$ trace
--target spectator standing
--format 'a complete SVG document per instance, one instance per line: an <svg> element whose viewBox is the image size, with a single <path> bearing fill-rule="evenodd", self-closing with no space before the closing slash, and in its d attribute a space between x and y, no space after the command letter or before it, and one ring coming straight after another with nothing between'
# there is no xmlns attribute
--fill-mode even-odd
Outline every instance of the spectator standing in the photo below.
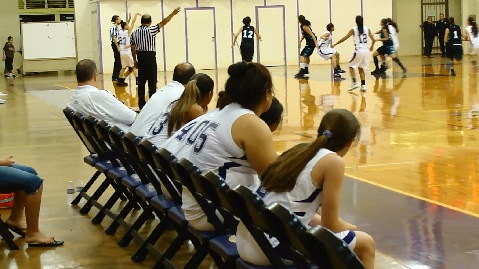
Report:
<svg viewBox="0 0 479 269"><path fill-rule="evenodd" d="M441 13L440 16L440 20L436 22L436 29L437 29L440 46L442 56L441 54L442 59L443 58L446 57L446 52L444 39L445 35L445 32L448 27L448 23L443 13Z"/></svg>
<svg viewBox="0 0 479 269"><path fill-rule="evenodd" d="M434 25L431 17L429 17L421 26L423 30L424 34L424 58L429 57L427 58L432 58L432 56L431 56L434 39L437 35L437 31L435 25Z"/></svg>

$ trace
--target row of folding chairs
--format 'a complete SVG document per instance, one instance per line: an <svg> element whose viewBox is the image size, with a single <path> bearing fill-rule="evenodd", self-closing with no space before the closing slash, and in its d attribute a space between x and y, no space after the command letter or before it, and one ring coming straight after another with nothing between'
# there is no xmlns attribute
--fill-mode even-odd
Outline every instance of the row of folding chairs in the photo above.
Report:
<svg viewBox="0 0 479 269"><path fill-rule="evenodd" d="M155 268L175 268L171 260L183 244L189 240L195 247L195 252L188 261L184 268L197 268L208 254L219 268L364 268L358 258L343 241L334 236L328 229L318 226L309 229L291 212L279 204L265 205L261 197L242 185L231 189L217 174L210 172L203 173L187 159L178 160L167 150L157 148L147 140L143 140L130 133L126 134L119 128L66 108L64 114L90 153L83 161L97 170L80 193L72 203L77 206L81 198L87 199L79 213L87 214L94 205L99 211L91 221L99 225L107 215L114 220L106 230L106 234L114 234L121 225L128 230L117 244L123 248L135 239L141 245L132 258L135 262L141 262L150 252L158 259ZM270 262L271 266L257 266L242 260L239 256L234 237L239 220L247 228ZM216 229L213 231L199 231L188 223L181 208L181 193L184 188L188 189L206 215L208 222ZM154 246L169 226L174 227L177 236L163 253ZM282 259L269 242L268 237L276 237L283 246L287 246L289 261ZM143 238L138 232L147 221L155 215L160 221L147 238ZM124 220L135 209L142 209L141 215L132 223L128 223ZM110 186L115 191L103 205L98 200ZM112 206L120 200L124 200L127 204L118 212L112 212ZM90 189L102 174L106 177L92 194Z"/></svg>

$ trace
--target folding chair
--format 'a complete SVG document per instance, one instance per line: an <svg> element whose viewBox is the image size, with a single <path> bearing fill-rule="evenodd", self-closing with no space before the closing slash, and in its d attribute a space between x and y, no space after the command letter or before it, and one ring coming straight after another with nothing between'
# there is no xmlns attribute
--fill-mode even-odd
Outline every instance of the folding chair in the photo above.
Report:
<svg viewBox="0 0 479 269"><path fill-rule="evenodd" d="M230 189L227 193L231 202L234 206L236 212L244 225L250 233L256 242L261 248L265 255L271 263L272 267L258 267L247 262L241 259L238 259L236 264L237 268L295 268L286 265L274 248L272 246L265 234L272 231L265 231L264 227L267 226L266 222L269 217L265 211L266 207L262 199L256 194L243 185L239 185L233 189Z"/></svg>
<svg viewBox="0 0 479 269"><path fill-rule="evenodd" d="M329 229L319 226L314 226L305 233L305 243L309 251L310 250L321 249L325 255L317 255L317 251L310 251L309 255L309 259L320 265L321 268L346 269L364 269L364 266L354 252L350 250L346 243L342 240L336 237ZM324 267L327 263L329 267Z"/></svg>
<svg viewBox="0 0 479 269"><path fill-rule="evenodd" d="M173 173L190 192L205 214L209 223L213 225L215 231L201 231L188 224L188 231L192 236L192 241L196 248L196 252L184 268L197 268L208 254L213 258L218 267L223 267L224 262L220 255L211 249L209 243L211 239L218 237L222 237L224 243L229 242L228 238L232 233L224 225L216 213L216 207L210 203L202 194L196 190L194 183L201 174L200 170L189 161L183 158L179 162L172 164ZM233 249L234 261L238 256L235 245L230 245Z"/></svg>
<svg viewBox="0 0 479 269"><path fill-rule="evenodd" d="M158 181L151 181L157 191L157 195L151 199L151 206L153 207L153 211L157 216L159 218L160 222L148 237L143 243L140 248L131 258L136 262L143 261L148 252L148 247L154 245L171 223L171 221L168 216L168 211L173 207L181 205L181 195L173 185L167 178L167 175L157 168L155 160L162 157L157 154L157 148L149 140L143 140L137 147L138 155L142 163L151 166L156 174ZM162 187L161 184L170 194L172 199L169 199L159 191ZM170 254L166 258L171 259L177 250ZM171 247L175 248L172 243Z"/></svg>
<svg viewBox="0 0 479 269"><path fill-rule="evenodd" d="M6 242L10 250L19 250L19 248L15 243L13 240L14 236L13 235L9 230L6 224L0 219L0 235Z"/></svg>
<svg viewBox="0 0 479 269"><path fill-rule="evenodd" d="M95 167L95 164L101 161L106 162L106 160L102 159L98 154L97 149L94 144L95 142L87 137L84 130L82 122L83 115L80 113L76 113L69 108L65 108L63 111L67 119L70 123L82 142L90 153L88 156L84 157L84 162L91 166L91 167ZM81 198L89 199L90 197L87 192L98 178L101 174L101 172L97 170L77 196L72 202L71 205L76 205L80 202Z"/></svg>

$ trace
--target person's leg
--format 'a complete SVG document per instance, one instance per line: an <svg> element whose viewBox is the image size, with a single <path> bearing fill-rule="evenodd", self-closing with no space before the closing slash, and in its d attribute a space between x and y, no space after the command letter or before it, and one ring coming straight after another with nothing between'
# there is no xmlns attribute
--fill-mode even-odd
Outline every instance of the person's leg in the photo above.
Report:
<svg viewBox="0 0 479 269"><path fill-rule="evenodd" d="M444 58L446 54L445 51L444 36L445 35L439 35L439 40L441 52L441 57Z"/></svg>
<svg viewBox="0 0 479 269"><path fill-rule="evenodd" d="M354 248L354 251L365 267L365 268L370 269L374 268L375 252L375 243L373 238L368 234L363 232L357 231L355 231L356 237L356 244Z"/></svg>
<svg viewBox="0 0 479 269"><path fill-rule="evenodd" d="M375 74L379 72L379 62L378 57L379 53L377 50L373 52L373 57L375 68L375 70L370 74Z"/></svg>
<svg viewBox="0 0 479 269"><path fill-rule="evenodd" d="M146 60L143 54L145 53L141 52L137 54L138 60L138 89L137 94L138 92L138 103L140 110L145 104L145 92L146 76L147 71L148 73L147 67L145 62Z"/></svg>
<svg viewBox="0 0 479 269"><path fill-rule="evenodd" d="M149 72L148 81L149 97L151 98L154 93L156 93L157 87L157 68L156 57L152 56L154 57L150 57L150 68Z"/></svg>
<svg viewBox="0 0 479 269"><path fill-rule="evenodd" d="M117 65L117 58L116 54L119 53L115 44L112 41L111 46L114 57L114 63L112 73L112 81L116 81L118 79L119 75L119 74L116 73Z"/></svg>
<svg viewBox="0 0 479 269"><path fill-rule="evenodd" d="M395 54L391 54L390 56L394 62L396 62L403 70L403 72L407 72L405 71L407 70L401 62L399 58L398 57L397 58Z"/></svg>

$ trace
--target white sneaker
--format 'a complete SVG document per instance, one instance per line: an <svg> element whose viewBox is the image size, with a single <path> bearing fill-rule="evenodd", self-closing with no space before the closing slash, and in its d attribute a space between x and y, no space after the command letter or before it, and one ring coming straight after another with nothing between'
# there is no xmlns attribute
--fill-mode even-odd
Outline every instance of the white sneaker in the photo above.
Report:
<svg viewBox="0 0 479 269"><path fill-rule="evenodd" d="M366 91L367 87L366 89L366 85L361 85L361 89L359 90L364 91Z"/></svg>
<svg viewBox="0 0 479 269"><path fill-rule="evenodd" d="M6 96L8 94L0 92L0 96Z"/></svg>
<svg viewBox="0 0 479 269"><path fill-rule="evenodd" d="M5 102L6 101L0 98L0 104L4 104Z"/></svg>
<svg viewBox="0 0 479 269"><path fill-rule="evenodd" d="M353 82L350 88L348 88L348 91L351 91L359 87L359 84L357 82Z"/></svg>

